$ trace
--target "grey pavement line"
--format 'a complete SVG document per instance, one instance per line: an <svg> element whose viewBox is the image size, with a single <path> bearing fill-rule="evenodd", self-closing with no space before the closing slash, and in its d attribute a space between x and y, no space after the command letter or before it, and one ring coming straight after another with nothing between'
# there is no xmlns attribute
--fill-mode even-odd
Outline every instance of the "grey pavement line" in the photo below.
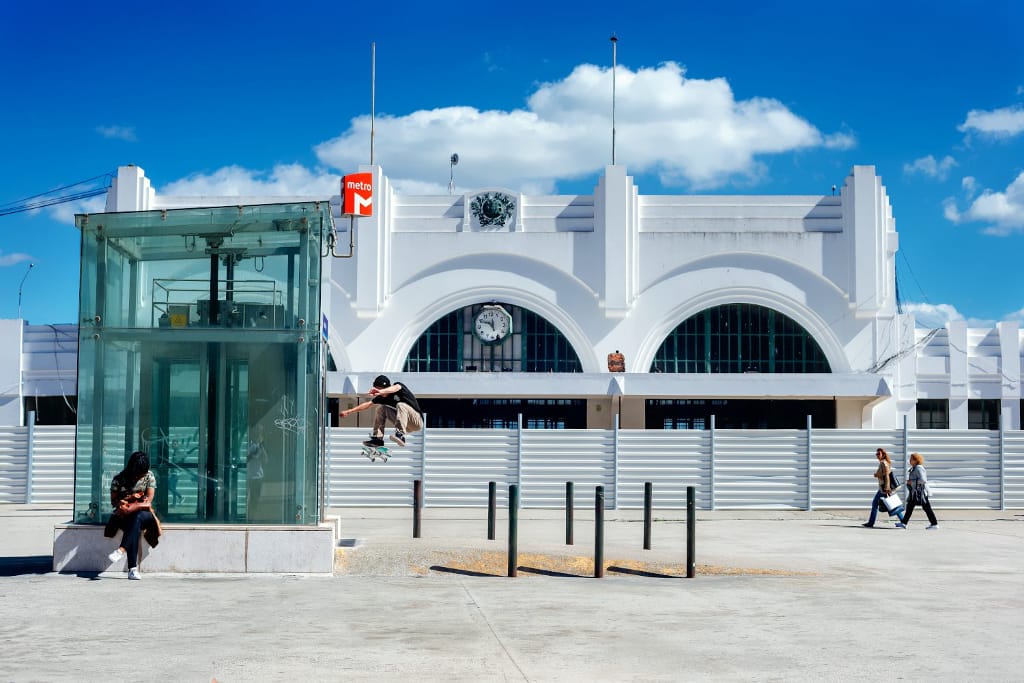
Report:
<svg viewBox="0 0 1024 683"><path fill-rule="evenodd" d="M529 681L528 677L515 659L511 654L503 641L494 628L491 622L475 598L469 590L464 579L460 578L459 583L462 588L474 607L476 612L483 621L506 657L515 667L524 681Z"/></svg>

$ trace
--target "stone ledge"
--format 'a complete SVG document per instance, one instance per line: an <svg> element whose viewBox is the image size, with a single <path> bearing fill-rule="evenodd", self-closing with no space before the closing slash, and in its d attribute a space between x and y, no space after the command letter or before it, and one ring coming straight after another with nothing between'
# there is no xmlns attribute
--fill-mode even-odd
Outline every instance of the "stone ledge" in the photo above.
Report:
<svg viewBox="0 0 1024 683"><path fill-rule="evenodd" d="M163 524L163 534L157 547L152 549L143 539L140 568L149 572L272 573L306 573L329 574L333 572L334 552L338 537L337 519L329 519L318 526L212 525ZM102 525L61 524L54 527L53 556L53 570L57 572L100 572L124 569L125 560L111 564L107 556L116 546L121 534L112 539L104 537Z"/></svg>

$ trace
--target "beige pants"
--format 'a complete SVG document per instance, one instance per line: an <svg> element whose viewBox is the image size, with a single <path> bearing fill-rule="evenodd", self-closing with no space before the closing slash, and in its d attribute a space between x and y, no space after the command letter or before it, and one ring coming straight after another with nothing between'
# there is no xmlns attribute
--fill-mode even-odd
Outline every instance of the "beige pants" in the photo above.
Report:
<svg viewBox="0 0 1024 683"><path fill-rule="evenodd" d="M374 436L382 438L387 424L392 422L398 430L407 433L420 431L423 427L421 415L405 403L398 403L397 409L389 406L379 404L376 408L373 431Z"/></svg>

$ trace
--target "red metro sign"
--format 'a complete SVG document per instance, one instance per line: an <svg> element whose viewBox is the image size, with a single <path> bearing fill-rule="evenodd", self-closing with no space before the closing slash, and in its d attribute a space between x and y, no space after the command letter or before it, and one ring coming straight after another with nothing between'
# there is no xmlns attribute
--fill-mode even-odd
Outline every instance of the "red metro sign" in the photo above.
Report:
<svg viewBox="0 0 1024 683"><path fill-rule="evenodd" d="M342 196L342 215L351 216L361 216L365 217L372 216L373 202L373 192L372 173L356 173L343 176L341 184Z"/></svg>

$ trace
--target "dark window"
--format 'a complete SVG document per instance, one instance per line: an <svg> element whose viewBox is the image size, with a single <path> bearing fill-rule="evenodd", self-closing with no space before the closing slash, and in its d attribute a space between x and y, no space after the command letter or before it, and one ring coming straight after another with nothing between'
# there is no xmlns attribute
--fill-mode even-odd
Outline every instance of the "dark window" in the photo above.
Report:
<svg viewBox="0 0 1024 683"><path fill-rule="evenodd" d="M695 373L827 373L831 371L826 358L817 342L798 324L790 318L774 310L753 304L729 304L704 310L683 322L670 333L657 353L651 367L650 372Z"/></svg>
<svg viewBox="0 0 1024 683"><path fill-rule="evenodd" d="M77 396L36 396L24 398L25 421L28 421L28 412L35 411L35 425L75 425L77 421L76 415L77 401Z"/></svg>
<svg viewBox="0 0 1024 683"><path fill-rule="evenodd" d="M949 401L946 399L920 399L917 401L916 414L916 426L920 429L949 429Z"/></svg>
<svg viewBox="0 0 1024 683"><path fill-rule="evenodd" d="M805 429L807 425L807 416L811 416L811 426L819 428L836 428L835 402L831 400L716 399L647 399L645 414L645 428L650 429L711 429L711 415L715 416L715 429Z"/></svg>
<svg viewBox="0 0 1024 683"><path fill-rule="evenodd" d="M462 370L461 361L462 338L463 334L461 312L453 312L436 321L429 329L420 336L410 351L403 369L406 372L456 372Z"/></svg>
<svg viewBox="0 0 1024 683"><path fill-rule="evenodd" d="M583 371L578 356L563 334L549 322L534 312L517 306L501 304L512 317L512 333L499 343L487 344L477 339L473 332L473 322L476 315L485 304L476 304L448 314L434 322L415 342L408 355L403 370L407 372L543 372L574 373Z"/></svg>
<svg viewBox="0 0 1024 683"><path fill-rule="evenodd" d="M1000 399L968 399L968 429L999 430Z"/></svg>
<svg viewBox="0 0 1024 683"><path fill-rule="evenodd" d="M457 399L423 398L419 401L425 413L427 427L448 428L477 428L510 429L517 427L519 414L523 416L523 427L530 429L586 429L586 399Z"/></svg>

